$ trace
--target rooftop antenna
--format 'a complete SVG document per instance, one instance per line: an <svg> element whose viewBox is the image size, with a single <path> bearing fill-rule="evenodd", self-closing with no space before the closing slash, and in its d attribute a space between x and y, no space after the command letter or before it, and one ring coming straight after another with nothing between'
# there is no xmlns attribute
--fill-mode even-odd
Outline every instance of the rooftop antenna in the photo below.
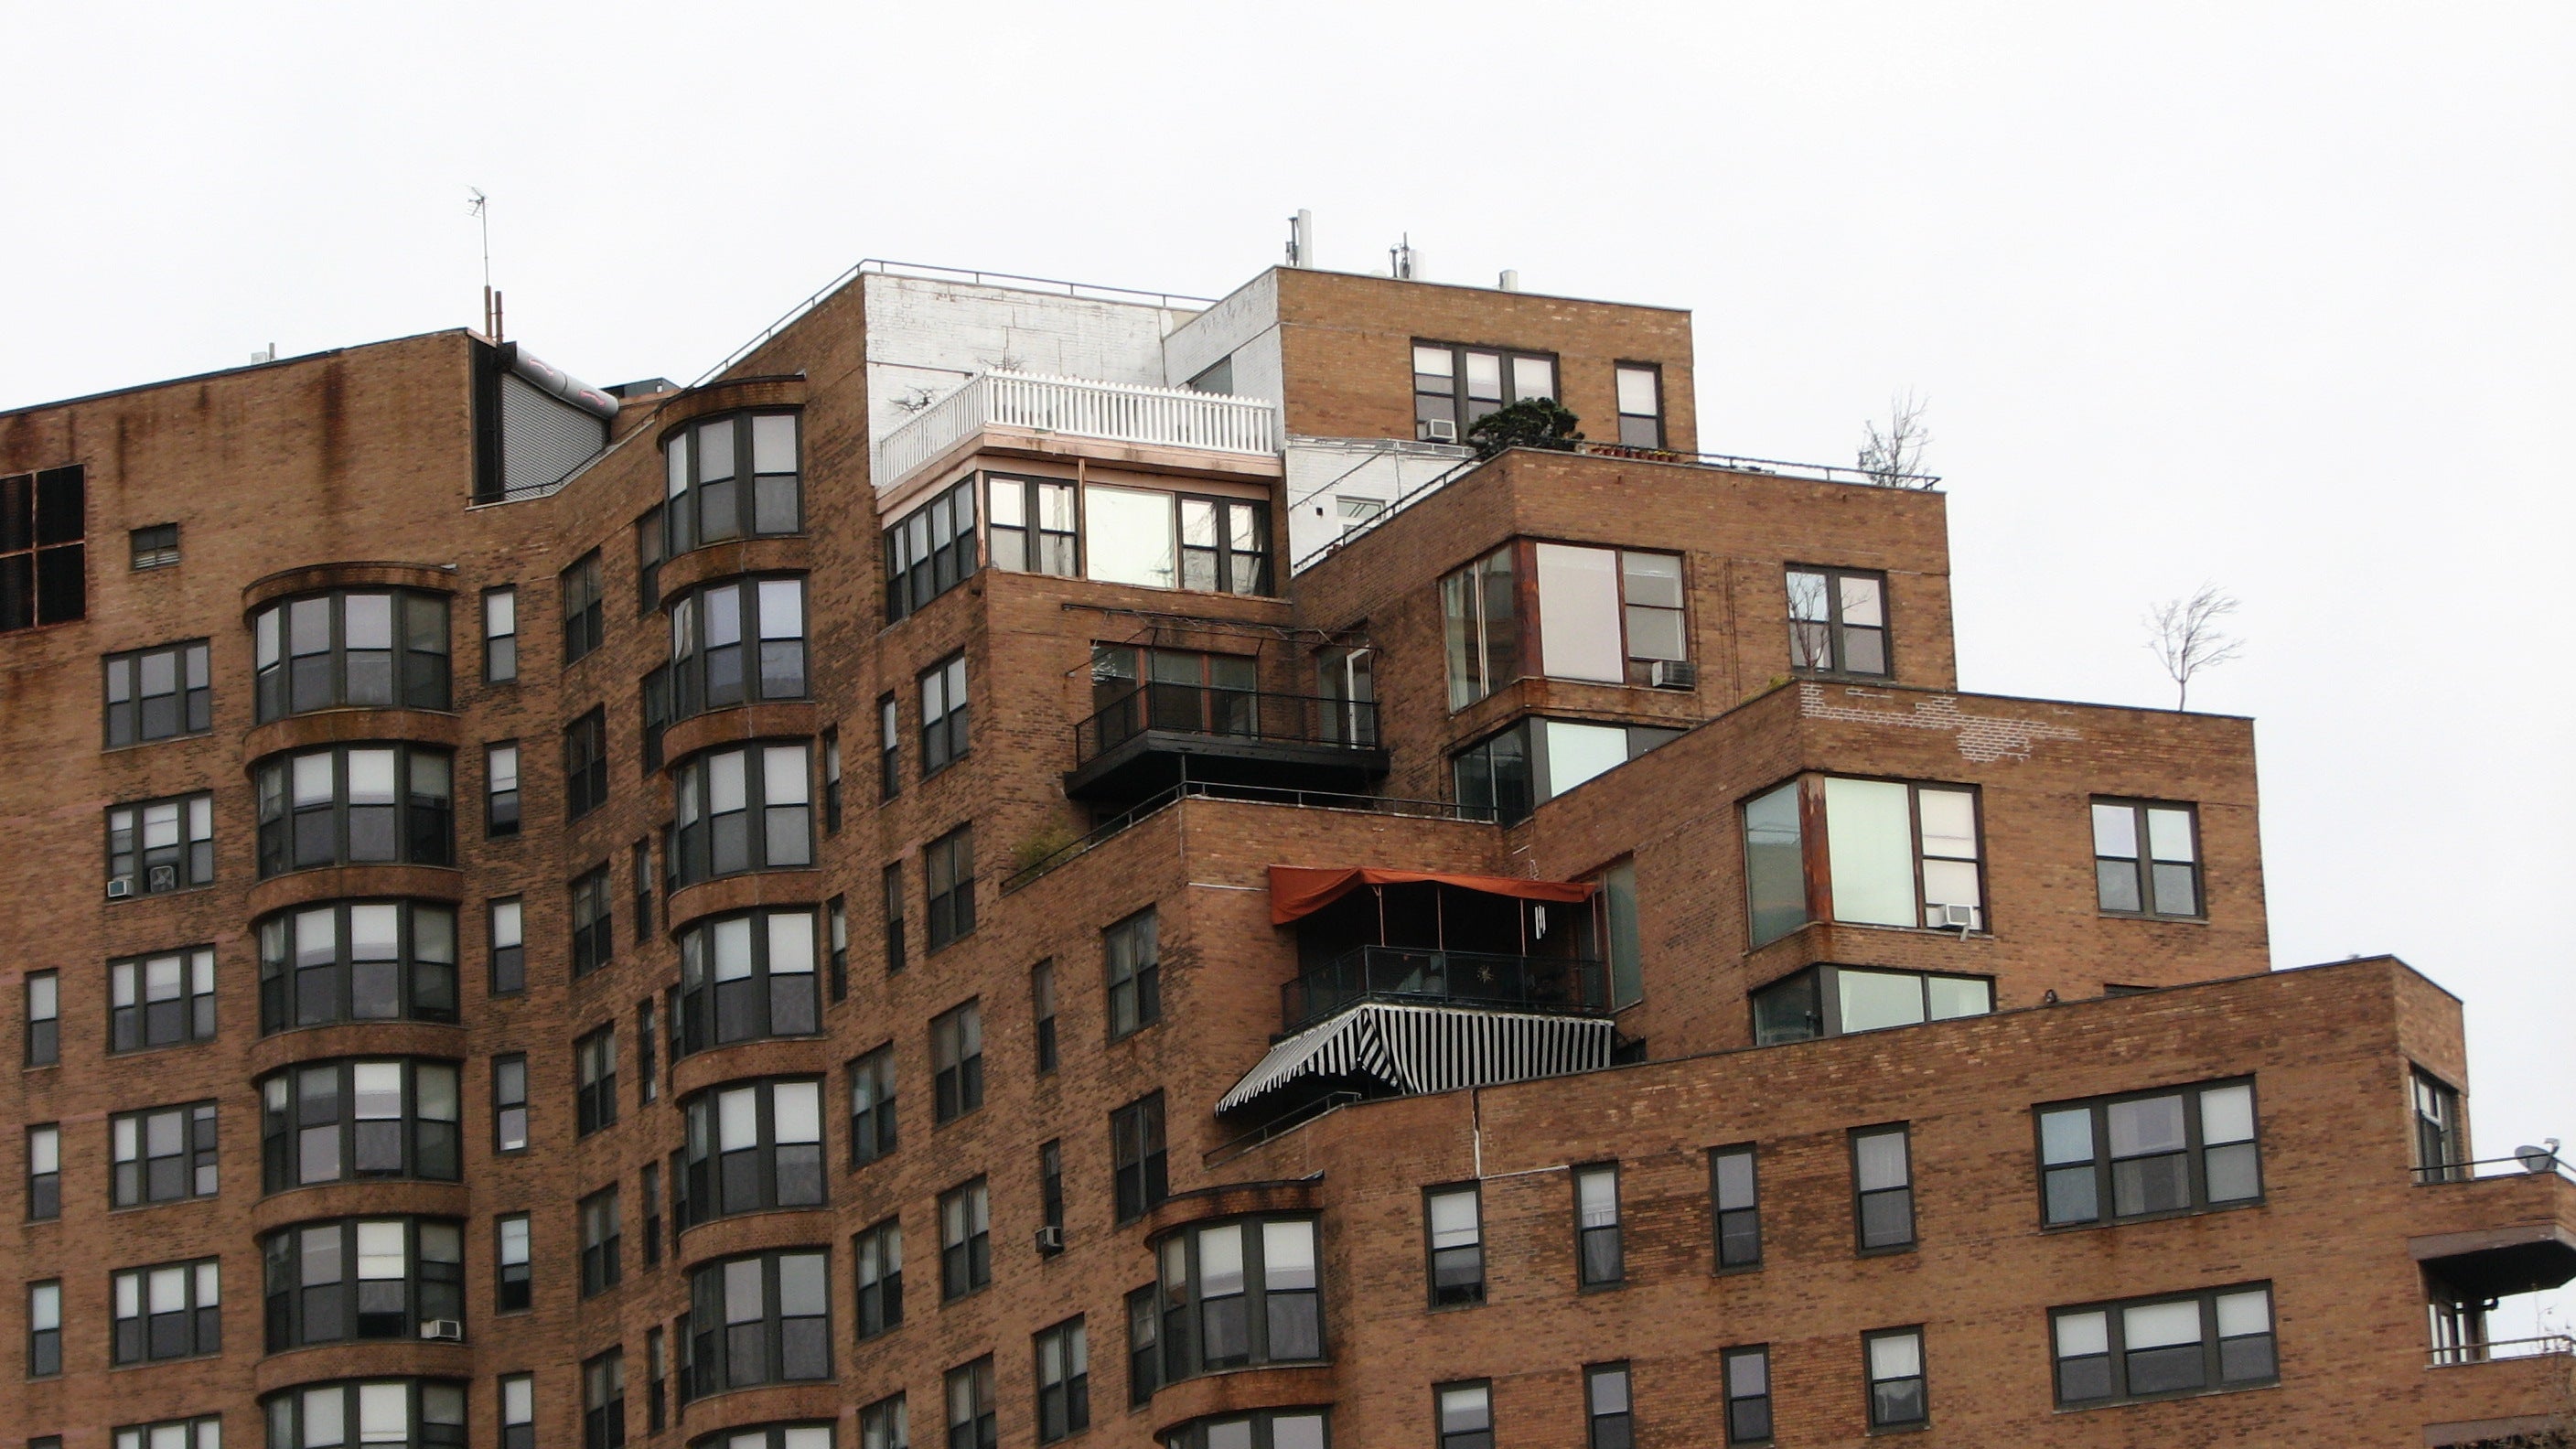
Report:
<svg viewBox="0 0 2576 1449"><path fill-rule="evenodd" d="M1415 278L1417 265L1416 252L1409 244L1409 233L1404 233L1395 247L1390 248L1390 275L1396 279L1410 280Z"/></svg>
<svg viewBox="0 0 2576 1449"><path fill-rule="evenodd" d="M1315 265L1312 212L1301 208L1289 220L1290 233L1286 248L1286 263L1291 268L1311 268Z"/></svg>
<svg viewBox="0 0 2576 1449"><path fill-rule="evenodd" d="M501 298L492 286L489 250L488 197L478 188L469 186L469 214L478 220L481 233L481 252L483 272L483 315L485 335L496 343L501 339Z"/></svg>

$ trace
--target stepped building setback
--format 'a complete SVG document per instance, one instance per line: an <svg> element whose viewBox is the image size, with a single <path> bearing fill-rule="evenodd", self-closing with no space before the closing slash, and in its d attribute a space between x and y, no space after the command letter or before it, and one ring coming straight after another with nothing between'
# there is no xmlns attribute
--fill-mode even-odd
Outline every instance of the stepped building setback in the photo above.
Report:
<svg viewBox="0 0 2576 1449"><path fill-rule="evenodd" d="M1215 301L865 263L698 383L593 388L479 333L431 333L0 413L0 1009L14 1016L0 1306L26 1361L0 1373L0 1432L35 1449L873 1449L1091 1444L1149 1449L1532 1449L1851 1444L2492 1446L2570 1443L2576 1359L2566 1339L2507 1339L2495 1303L2576 1277L2576 1175L2468 1137L2460 1003L2393 958L2272 969L2248 720L1962 693L1953 654L1945 498L1930 481L1702 453L1686 312L1282 267ZM1579 414L1586 442L1478 453L1474 423L1536 396Z"/></svg>

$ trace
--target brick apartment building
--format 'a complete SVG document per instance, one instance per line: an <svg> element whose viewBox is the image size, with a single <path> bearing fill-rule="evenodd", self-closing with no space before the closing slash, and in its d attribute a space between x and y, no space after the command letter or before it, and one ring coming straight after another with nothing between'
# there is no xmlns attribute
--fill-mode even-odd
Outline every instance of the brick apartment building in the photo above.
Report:
<svg viewBox="0 0 2576 1449"><path fill-rule="evenodd" d="M1943 497L1923 481L1699 453L1686 313L1281 267L1214 302L867 264L695 386L586 387L508 345L456 330L0 413L1 970L19 1034L0 1308L27 1361L0 1376L0 1425L35 1449L1036 1446L1317 1449L1852 1443L2449 1445L2568 1442L2570 1345L2489 1342L2485 1306L2576 1275L2576 1178L2468 1143L2459 1003L2394 959L2271 969L2247 720L1966 694L1955 687ZM1464 435L1487 412L1543 395L1578 413L1591 442L1477 458Z"/></svg>

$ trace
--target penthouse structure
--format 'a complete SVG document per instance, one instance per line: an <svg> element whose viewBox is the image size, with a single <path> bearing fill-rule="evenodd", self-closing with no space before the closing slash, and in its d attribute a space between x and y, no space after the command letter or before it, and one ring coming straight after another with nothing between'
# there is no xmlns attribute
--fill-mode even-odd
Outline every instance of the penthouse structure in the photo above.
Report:
<svg viewBox="0 0 2576 1449"><path fill-rule="evenodd" d="M2247 720L1962 693L1952 649L1944 495L1930 481L1703 453L1684 312L1284 266L1214 302L865 263L697 383L592 388L491 337L452 330L0 413L1 1003L19 1018L0 1312L24 1336L24 1372L0 1371L0 1420L34 1449L593 1448L1482 1449L1852 1443L2489 1445L2567 1443L2573 1357L2564 1338L2496 1342L2494 1305L2576 1276L2576 1180L2553 1157L2470 1142L2459 1002L2394 959L2272 969ZM1578 414L1585 439L1479 447L1484 417L1541 397Z"/></svg>

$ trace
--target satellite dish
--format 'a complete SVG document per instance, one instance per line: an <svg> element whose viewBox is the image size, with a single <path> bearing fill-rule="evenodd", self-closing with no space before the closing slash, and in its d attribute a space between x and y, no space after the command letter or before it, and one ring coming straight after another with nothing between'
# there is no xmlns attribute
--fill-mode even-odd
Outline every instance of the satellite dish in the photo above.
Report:
<svg viewBox="0 0 2576 1449"><path fill-rule="evenodd" d="M2557 1150L2561 1144L2559 1138L2544 1139L2544 1145L2534 1146L2528 1145L2516 1147L2514 1154L2528 1174L2545 1174L2553 1171L2558 1165Z"/></svg>

